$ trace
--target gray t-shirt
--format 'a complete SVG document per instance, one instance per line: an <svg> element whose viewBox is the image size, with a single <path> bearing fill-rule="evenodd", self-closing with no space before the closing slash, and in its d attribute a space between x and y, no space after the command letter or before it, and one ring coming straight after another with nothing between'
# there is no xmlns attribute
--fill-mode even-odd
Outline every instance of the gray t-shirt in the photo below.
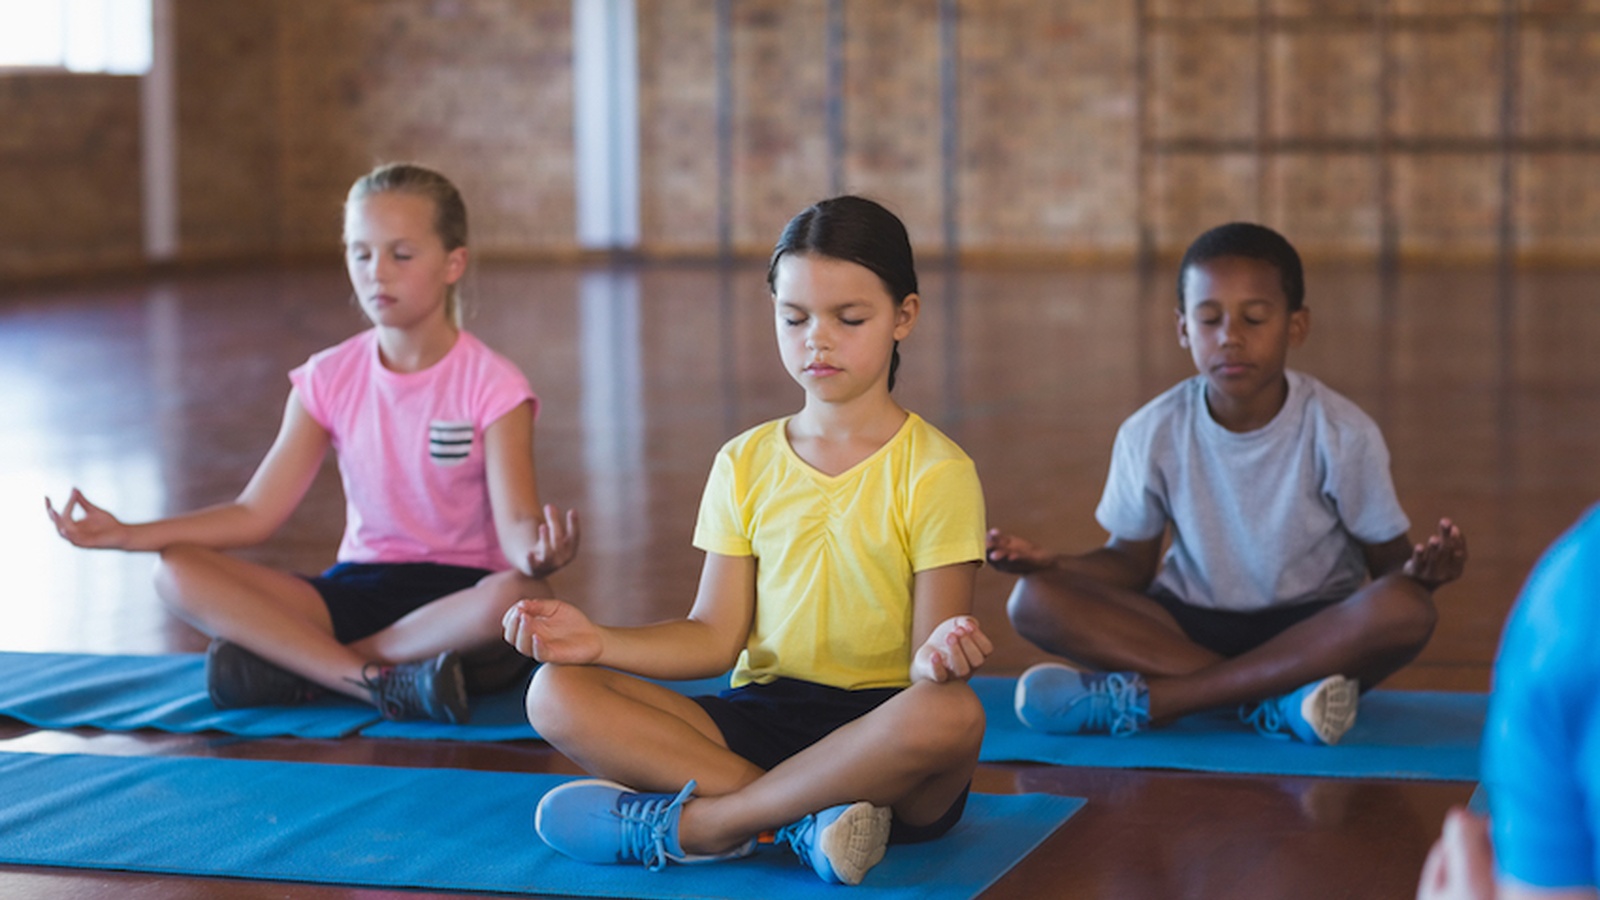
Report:
<svg viewBox="0 0 1600 900"><path fill-rule="evenodd" d="M1375 423L1352 402L1310 376L1289 370L1287 401L1270 424L1246 434L1227 431L1211 417L1205 398L1206 382L1200 375L1184 381L1148 403L1123 423L1115 439L1110 474L1095 517L1111 535L1130 540L1157 540L1170 522L1173 540L1151 590L1164 591L1191 605L1233 611L1251 611L1348 596L1368 577L1360 543L1380 544L1405 534L1410 524L1395 496L1386 445Z"/></svg>

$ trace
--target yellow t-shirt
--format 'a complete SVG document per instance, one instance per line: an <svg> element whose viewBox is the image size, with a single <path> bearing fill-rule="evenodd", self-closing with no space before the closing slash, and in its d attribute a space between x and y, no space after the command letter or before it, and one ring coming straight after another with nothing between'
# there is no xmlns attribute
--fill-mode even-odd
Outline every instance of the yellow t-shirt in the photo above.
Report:
<svg viewBox="0 0 1600 900"><path fill-rule="evenodd" d="M909 685L913 614L912 591L914 572L983 559L985 532L984 503L974 463L957 444L912 413L894 437L867 458L839 476L826 476L802 460L788 443L785 418L760 425L731 440L718 453L703 496L693 543L704 551L731 556L754 556L757 561L756 608L751 633L733 674L733 686L788 677L851 690Z"/></svg>

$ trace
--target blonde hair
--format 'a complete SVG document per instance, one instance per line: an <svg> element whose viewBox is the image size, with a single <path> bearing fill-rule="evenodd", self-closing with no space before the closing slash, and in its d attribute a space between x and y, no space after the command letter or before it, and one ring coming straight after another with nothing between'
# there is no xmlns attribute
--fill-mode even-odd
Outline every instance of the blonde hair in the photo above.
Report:
<svg viewBox="0 0 1600 900"><path fill-rule="evenodd" d="M434 170L412 163L391 163L378 166L358 179L349 190L345 204L346 217L353 205L373 195L389 192L401 192L423 197L433 202L435 211L433 226L447 253L468 245L468 224L465 204L459 191L449 179ZM446 316L459 327L463 322L458 280L449 286L446 297Z"/></svg>

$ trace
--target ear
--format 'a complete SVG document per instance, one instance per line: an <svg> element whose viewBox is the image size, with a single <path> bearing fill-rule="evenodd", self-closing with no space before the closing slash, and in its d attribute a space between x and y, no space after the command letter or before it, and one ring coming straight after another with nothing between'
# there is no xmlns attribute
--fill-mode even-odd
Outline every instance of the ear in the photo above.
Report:
<svg viewBox="0 0 1600 900"><path fill-rule="evenodd" d="M1180 346L1185 349L1190 349L1190 341L1187 329L1187 321L1184 309L1180 308L1176 310L1176 319L1175 323L1178 342Z"/></svg>
<svg viewBox="0 0 1600 900"><path fill-rule="evenodd" d="M920 296L914 293L906 296L895 310L895 319L894 340L899 341L904 340L912 331L920 312Z"/></svg>
<svg viewBox="0 0 1600 900"><path fill-rule="evenodd" d="M467 247L463 246L449 252L447 256L446 284L455 284L465 273L469 259L469 251Z"/></svg>
<svg viewBox="0 0 1600 900"><path fill-rule="evenodd" d="M1301 346L1307 338L1311 323L1309 308L1302 306L1302 308L1291 313L1289 317L1289 344L1292 348Z"/></svg>

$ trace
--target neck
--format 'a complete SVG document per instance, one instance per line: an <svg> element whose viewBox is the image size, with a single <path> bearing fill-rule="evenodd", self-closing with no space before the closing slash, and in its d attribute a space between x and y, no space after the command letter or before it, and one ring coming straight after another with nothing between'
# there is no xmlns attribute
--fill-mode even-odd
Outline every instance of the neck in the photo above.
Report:
<svg viewBox="0 0 1600 900"><path fill-rule="evenodd" d="M1254 396L1240 398L1233 398L1215 391L1208 386L1205 396L1210 417L1228 431L1241 433L1257 430L1269 424L1284 407L1288 394L1287 376L1281 375L1272 385Z"/></svg>
<svg viewBox="0 0 1600 900"><path fill-rule="evenodd" d="M397 328L377 326L379 346L383 365L392 371L407 373L421 371L435 365L454 347L460 331L451 323L442 318L408 328Z"/></svg>
<svg viewBox="0 0 1600 900"><path fill-rule="evenodd" d="M837 404L820 401L809 394L802 410L793 417L790 426L812 438L830 441L849 441L880 436L886 441L904 422L908 413L885 391L880 394L858 397L847 403Z"/></svg>

